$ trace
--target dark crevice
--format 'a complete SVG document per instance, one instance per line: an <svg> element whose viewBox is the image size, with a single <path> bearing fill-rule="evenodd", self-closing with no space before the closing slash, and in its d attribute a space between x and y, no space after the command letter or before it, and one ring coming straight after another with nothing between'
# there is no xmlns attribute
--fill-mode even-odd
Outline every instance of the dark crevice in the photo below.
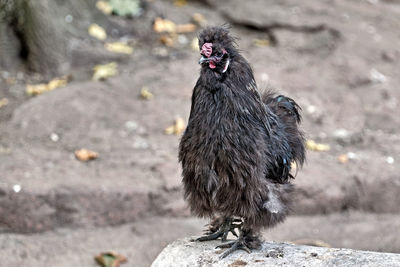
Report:
<svg viewBox="0 0 400 267"><path fill-rule="evenodd" d="M28 60L29 52L29 48L27 44L25 36L23 32L20 28L19 25L18 20L15 16L12 20L10 20L9 26L13 31L19 42L20 47L19 56L23 61L27 61Z"/></svg>

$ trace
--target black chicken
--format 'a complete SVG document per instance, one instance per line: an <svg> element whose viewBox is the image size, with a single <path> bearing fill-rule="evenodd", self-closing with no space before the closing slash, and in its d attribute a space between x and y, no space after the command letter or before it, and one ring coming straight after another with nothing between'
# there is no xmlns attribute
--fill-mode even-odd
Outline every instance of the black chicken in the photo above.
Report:
<svg viewBox="0 0 400 267"><path fill-rule="evenodd" d="M230 248L221 255L222 258L238 248L248 251L260 247L259 231L264 227L271 227L284 220L289 211L293 186L290 182L291 174L291 163L295 161L299 167L305 160L304 138L297 126L300 121L299 106L291 99L282 95L274 96L270 91L260 96L250 65L238 52L234 38L230 36L228 30L222 27L208 27L199 34L199 45L202 57L199 62L201 66L200 76L193 90L192 103L188 125L180 142L179 156L183 169L183 180L185 196L194 214L212 219L206 236L196 239L202 241L220 238L225 242L229 231L239 238L235 241L224 243L217 247ZM239 236L237 236L235 228L239 229Z"/></svg>

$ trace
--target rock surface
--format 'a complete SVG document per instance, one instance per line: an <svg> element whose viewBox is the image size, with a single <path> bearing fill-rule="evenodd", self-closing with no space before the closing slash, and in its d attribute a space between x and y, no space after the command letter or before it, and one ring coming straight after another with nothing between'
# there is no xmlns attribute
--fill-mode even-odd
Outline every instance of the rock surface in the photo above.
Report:
<svg viewBox="0 0 400 267"><path fill-rule="evenodd" d="M165 248L156 259L153 263L151 267L184 266L228 266L232 267L237 266L337 266L397 266L400 262L400 254L383 253L364 251L360 251L348 249L328 248L305 246L301 246L285 243L263 243L262 248L250 254L243 251L238 251L223 259L219 259L219 254L223 251L214 248L221 242L217 241L200 243L190 241L190 238L176 241Z"/></svg>

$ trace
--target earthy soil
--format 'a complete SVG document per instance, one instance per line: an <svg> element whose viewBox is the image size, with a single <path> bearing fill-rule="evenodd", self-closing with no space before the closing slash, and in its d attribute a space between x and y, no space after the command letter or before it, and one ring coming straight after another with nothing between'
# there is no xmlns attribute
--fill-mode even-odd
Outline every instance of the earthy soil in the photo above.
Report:
<svg viewBox="0 0 400 267"><path fill-rule="evenodd" d="M261 1L190 1L183 7L175 7L171 1L150 1L143 17L123 22L125 27L133 27L135 46L133 55L112 58L120 63L118 75L105 81L90 81L91 67L80 54L70 60L81 63L70 72L74 79L68 86L34 97L25 95L25 83L41 80L40 74L0 72L0 99L6 97L10 103L0 109L0 222L1 266L66 266L77 265L94 266L93 255L104 250L116 250L127 255L131 266L147 266L167 243L179 237L200 234L205 221L192 218L182 198L177 151L179 136L164 134L164 129L173 123L176 117L188 118L191 92L199 73L198 52L189 47L196 33L181 35L173 48L159 43L159 34L152 32L152 21L159 14L178 23L189 23L194 12L202 14L211 26L230 22L232 33L240 38L238 44L244 56L251 62L260 89L270 87L295 99L303 109L303 128L308 138L331 146L329 152L309 151L306 165L300 170L294 182L297 187L294 215L283 224L266 232L265 237L280 241L306 239L323 241L333 246L400 253L400 204L400 115L400 90L396 87L400 82L400 37L397 30L400 25L400 5L393 1ZM99 158L87 163L75 160L74 151L84 147L99 153ZM155 95L151 100L140 99L140 89L145 86ZM255 39L269 40L269 46L255 46ZM350 155L345 163L338 162L338 156ZM15 192L15 185L21 185L21 191ZM16 78L16 84L10 83L10 78Z"/></svg>

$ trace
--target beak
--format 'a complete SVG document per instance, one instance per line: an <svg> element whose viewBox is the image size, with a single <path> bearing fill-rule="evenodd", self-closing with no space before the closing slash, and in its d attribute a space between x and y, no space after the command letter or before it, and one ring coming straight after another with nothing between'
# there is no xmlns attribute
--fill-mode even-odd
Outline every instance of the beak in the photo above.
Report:
<svg viewBox="0 0 400 267"><path fill-rule="evenodd" d="M201 64L205 62L209 62L210 60L210 59L203 56L202 56L199 61L198 63Z"/></svg>

